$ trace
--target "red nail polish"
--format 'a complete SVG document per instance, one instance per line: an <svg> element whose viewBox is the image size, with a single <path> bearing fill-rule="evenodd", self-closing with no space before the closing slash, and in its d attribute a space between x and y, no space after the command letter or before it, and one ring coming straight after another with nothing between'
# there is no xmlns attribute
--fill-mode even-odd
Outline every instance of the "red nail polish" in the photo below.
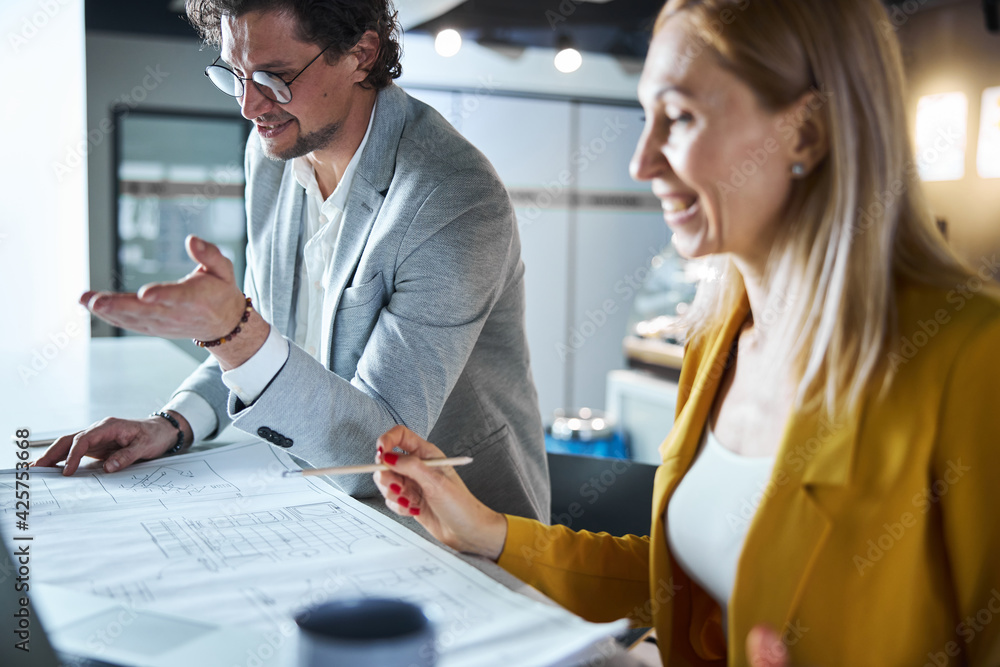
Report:
<svg viewBox="0 0 1000 667"><path fill-rule="evenodd" d="M393 483L389 486L391 492L397 494L401 493L401 487L399 484Z"/></svg>
<svg viewBox="0 0 1000 667"><path fill-rule="evenodd" d="M383 456L384 462L389 465L394 465L398 459L398 455L394 453L388 453Z"/></svg>
<svg viewBox="0 0 1000 667"><path fill-rule="evenodd" d="M377 453L378 455L382 455L383 453L383 448L380 444L377 448Z"/></svg>
<svg viewBox="0 0 1000 667"><path fill-rule="evenodd" d="M397 499L397 503L401 506L405 508L405 507L409 507L410 501L404 497L401 497Z"/></svg>
<svg viewBox="0 0 1000 667"><path fill-rule="evenodd" d="M416 516L420 514L420 509L416 507L413 507L409 509L409 513L414 516Z"/></svg>

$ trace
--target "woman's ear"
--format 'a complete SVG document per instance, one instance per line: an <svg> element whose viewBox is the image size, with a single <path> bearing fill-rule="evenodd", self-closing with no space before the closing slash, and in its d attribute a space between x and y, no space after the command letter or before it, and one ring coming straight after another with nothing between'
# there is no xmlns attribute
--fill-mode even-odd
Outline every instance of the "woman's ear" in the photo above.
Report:
<svg viewBox="0 0 1000 667"><path fill-rule="evenodd" d="M798 176L808 174L825 158L829 151L829 136L825 108L828 98L813 89L804 94L789 107L786 118L791 118L794 131L786 144L787 159L793 166L793 173Z"/></svg>

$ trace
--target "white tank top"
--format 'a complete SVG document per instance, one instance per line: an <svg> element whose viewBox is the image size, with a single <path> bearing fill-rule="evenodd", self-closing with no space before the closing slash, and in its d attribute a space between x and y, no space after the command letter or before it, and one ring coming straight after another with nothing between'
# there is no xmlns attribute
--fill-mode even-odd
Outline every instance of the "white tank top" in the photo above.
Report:
<svg viewBox="0 0 1000 667"><path fill-rule="evenodd" d="M666 512L666 529L668 546L676 562L690 577L717 601L722 610L723 631L728 635L727 611L735 580L738 561L750 523L764 495L776 457L746 457L735 453L720 444L706 425L699 451L691 467L680 482L670 500Z"/></svg>

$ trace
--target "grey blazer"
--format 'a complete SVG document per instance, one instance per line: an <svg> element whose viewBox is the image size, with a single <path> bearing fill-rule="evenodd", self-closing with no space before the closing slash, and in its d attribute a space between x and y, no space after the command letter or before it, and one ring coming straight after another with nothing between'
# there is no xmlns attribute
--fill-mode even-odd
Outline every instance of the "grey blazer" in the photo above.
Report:
<svg viewBox="0 0 1000 667"><path fill-rule="evenodd" d="M330 359L327 368L291 342L288 361L253 405L245 406L224 386L218 365L211 356L177 391L194 391L212 404L221 425L229 423L281 446L317 467L372 462L377 437L396 424L404 424L452 456L473 455L475 462L458 470L471 491L496 511L549 520L550 495L542 426L530 368L524 323L524 272L515 217L506 190L486 158L454 130L438 113L393 85L379 92L373 125L348 197L323 309L323 343ZM263 317L288 338L293 333L305 192L293 177L291 163L271 161L264 156L254 132L246 149L248 239L245 289ZM369 474L337 480L351 495L368 496L378 493Z"/></svg>

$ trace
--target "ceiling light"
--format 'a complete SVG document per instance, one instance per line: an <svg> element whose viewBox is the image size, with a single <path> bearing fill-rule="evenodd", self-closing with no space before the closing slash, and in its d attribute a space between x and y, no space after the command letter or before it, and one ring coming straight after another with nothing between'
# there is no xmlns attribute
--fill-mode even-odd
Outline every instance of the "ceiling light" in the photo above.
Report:
<svg viewBox="0 0 1000 667"><path fill-rule="evenodd" d="M554 64L557 70L563 73L570 73L574 72L580 68L582 64L582 56L576 48L573 39L567 34L564 33L557 36L556 47L557 52L554 59Z"/></svg>
<svg viewBox="0 0 1000 667"><path fill-rule="evenodd" d="M574 48L565 48L556 53L554 60L555 67L562 73L572 73L579 69L582 65L582 56L579 51Z"/></svg>
<svg viewBox="0 0 1000 667"><path fill-rule="evenodd" d="M462 45L462 39L460 34L454 29L444 29L438 33L435 39L435 49L438 54L444 57L451 57L458 53Z"/></svg>

